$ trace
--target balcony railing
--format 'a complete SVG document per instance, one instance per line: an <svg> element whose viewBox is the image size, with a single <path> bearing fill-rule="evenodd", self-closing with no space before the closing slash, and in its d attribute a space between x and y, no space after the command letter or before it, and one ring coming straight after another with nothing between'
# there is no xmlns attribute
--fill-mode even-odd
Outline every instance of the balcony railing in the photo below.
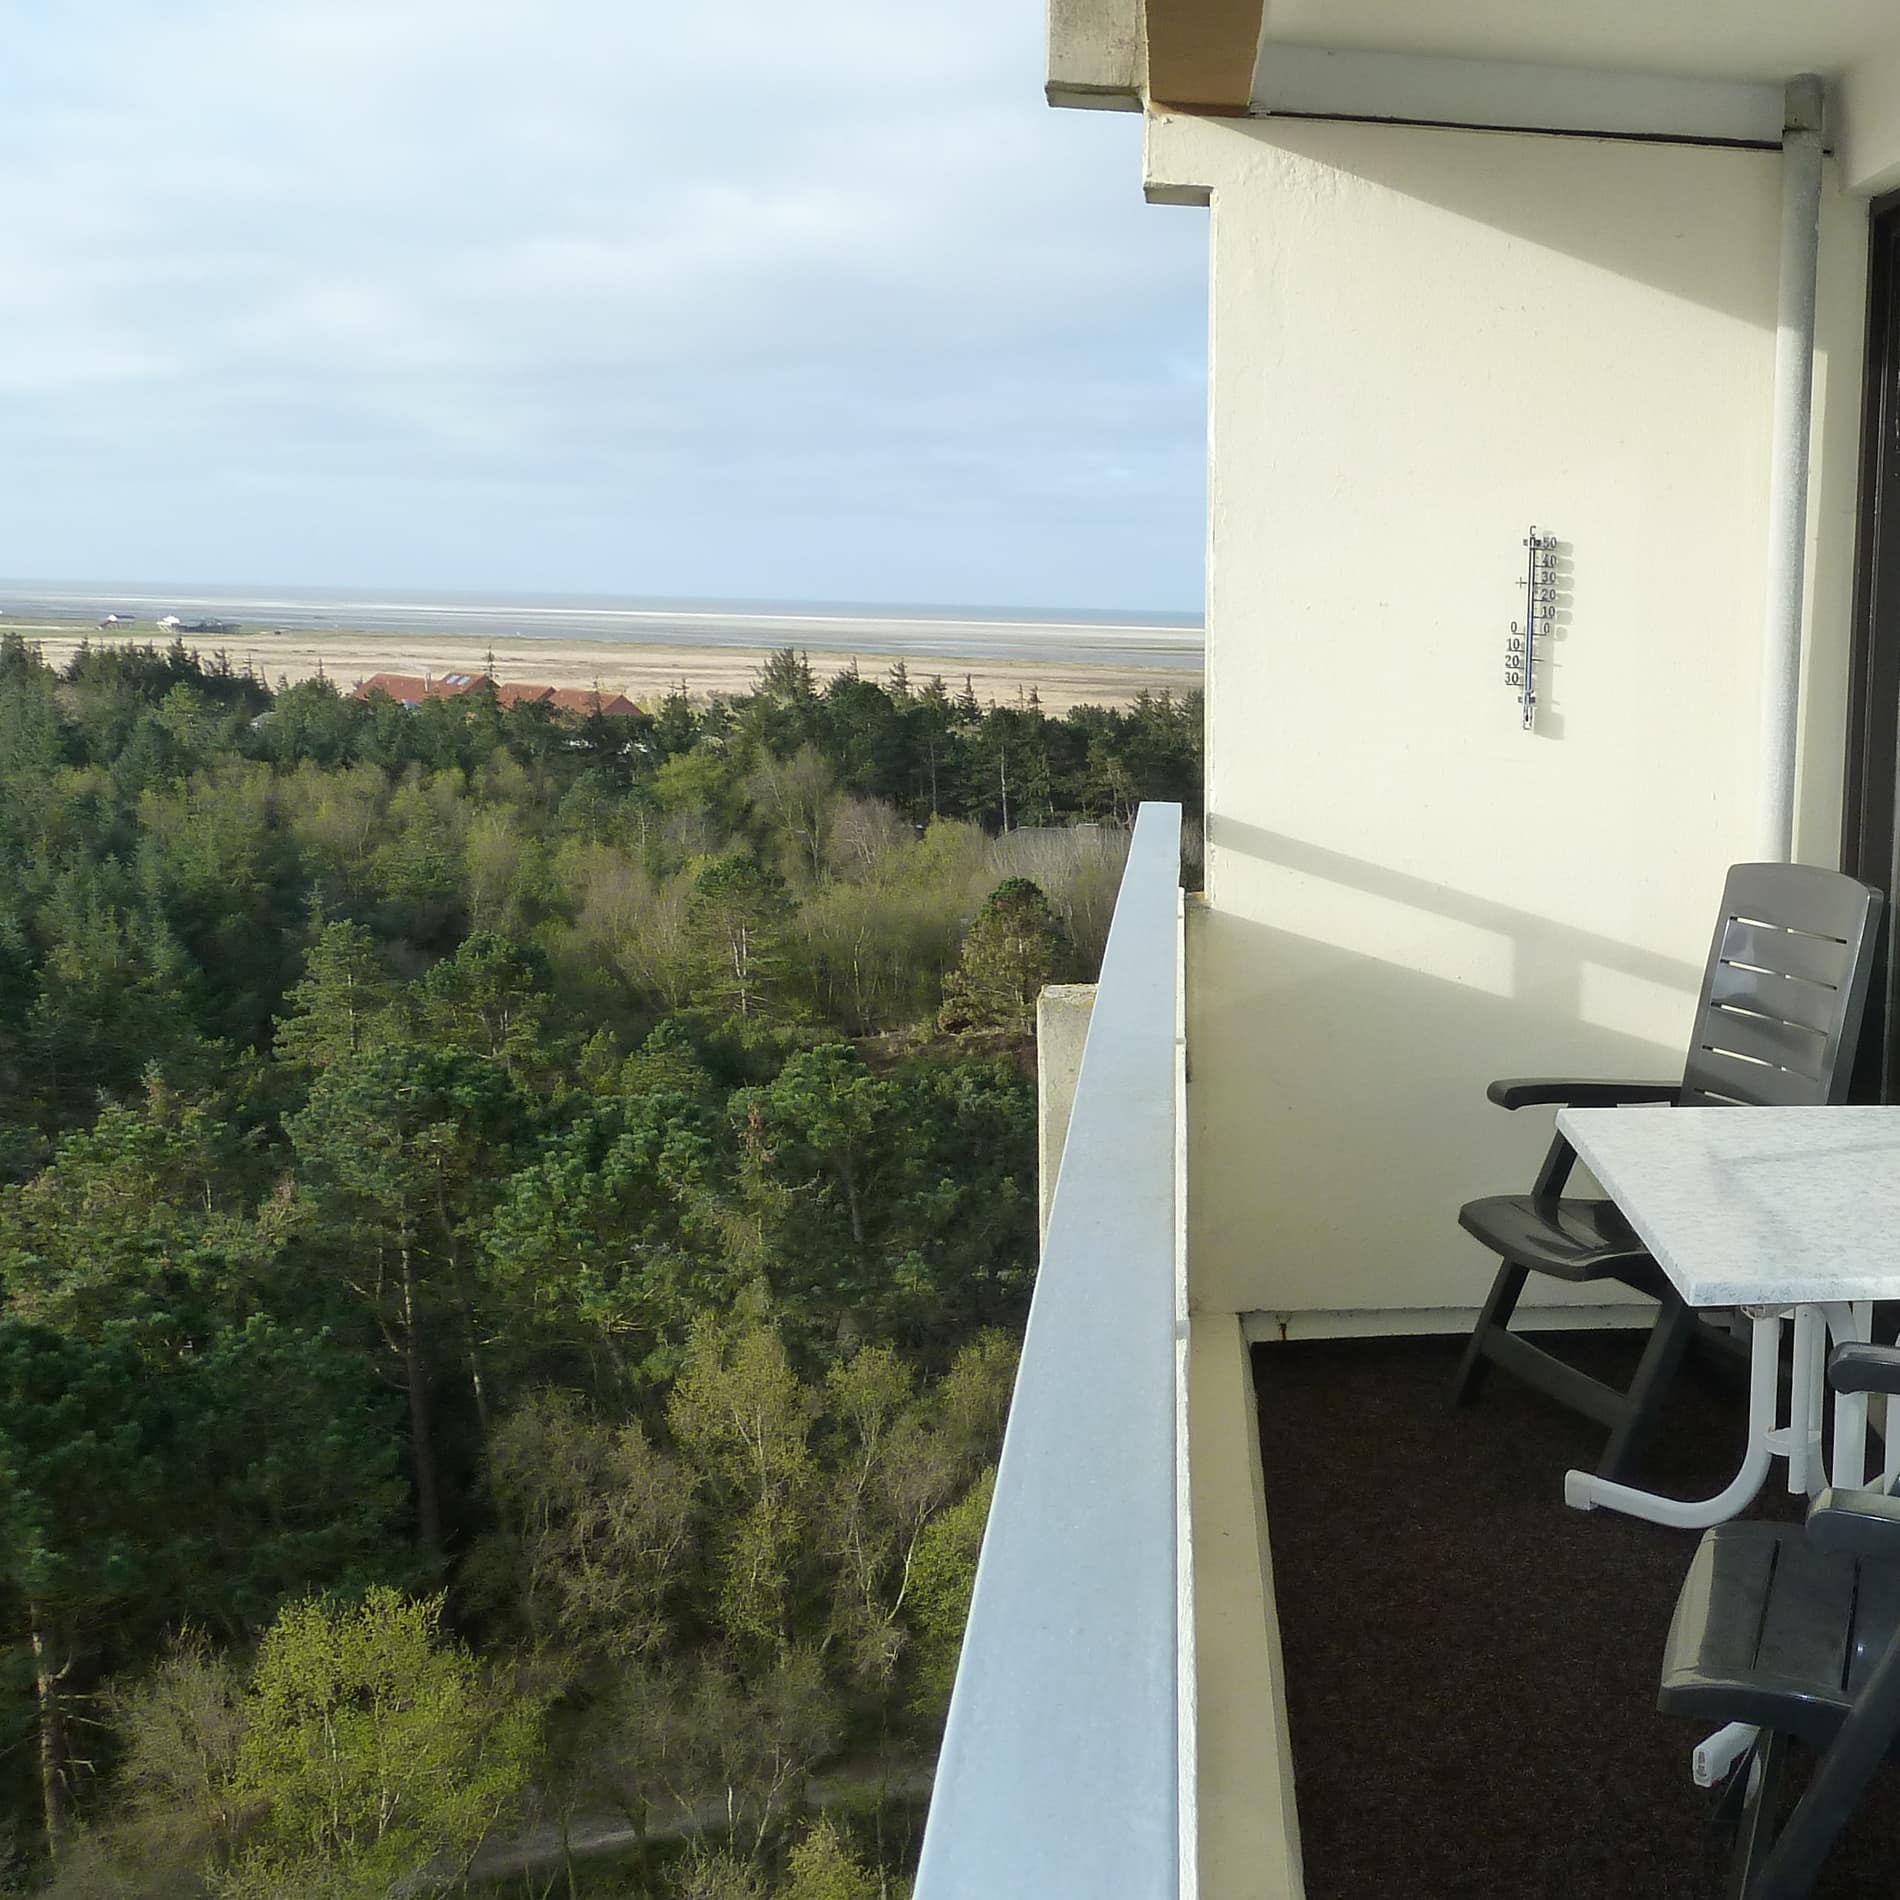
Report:
<svg viewBox="0 0 1900 1900"><path fill-rule="evenodd" d="M929 1814L917 1900L1177 1900L1193 1891L1185 1723L1192 1719L1182 1602L1187 1600L1186 1551L1178 1530L1182 1320L1179 1270L1181 909L1178 806L1141 808L1115 911L1090 1024Z"/></svg>

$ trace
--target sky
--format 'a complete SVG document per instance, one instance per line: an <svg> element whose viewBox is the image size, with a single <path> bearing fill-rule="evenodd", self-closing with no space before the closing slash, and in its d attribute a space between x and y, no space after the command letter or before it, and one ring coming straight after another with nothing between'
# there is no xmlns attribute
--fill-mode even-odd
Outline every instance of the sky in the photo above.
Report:
<svg viewBox="0 0 1900 1900"><path fill-rule="evenodd" d="M1042 0L253 0L28 0L13 12L0 86L0 569L7 576L1196 612L1204 537L1205 212L1142 203L1137 116L1050 110L1042 100Z"/></svg>

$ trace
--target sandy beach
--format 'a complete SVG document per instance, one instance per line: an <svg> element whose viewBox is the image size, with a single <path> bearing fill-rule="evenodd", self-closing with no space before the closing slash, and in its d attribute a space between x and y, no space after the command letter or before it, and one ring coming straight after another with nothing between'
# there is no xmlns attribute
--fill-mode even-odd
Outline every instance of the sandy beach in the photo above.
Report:
<svg viewBox="0 0 1900 1900"><path fill-rule="evenodd" d="M696 699L748 691L770 647L663 645L601 640L511 639L466 635L348 630L257 632L247 628L226 642L183 635L187 647L206 655L221 645L235 667L249 666L273 687L323 673L346 690L377 671L425 674L481 671L491 662L499 679L617 691L648 704L682 682ZM939 673L953 692L960 691L966 673L980 701L1010 704L1034 688L1045 711L1057 715L1078 704L1127 705L1139 692L1184 694L1202 686L1201 672L1176 665L1105 664L1088 655L1075 661L999 657L965 660L949 655L905 654L913 686ZM3 616L0 631L17 631L41 649L49 663L62 666L81 642L169 645L171 630L144 623L103 631L70 621ZM820 683L851 662L851 653L812 646L809 660ZM857 655L862 672L881 681L892 663L887 654Z"/></svg>

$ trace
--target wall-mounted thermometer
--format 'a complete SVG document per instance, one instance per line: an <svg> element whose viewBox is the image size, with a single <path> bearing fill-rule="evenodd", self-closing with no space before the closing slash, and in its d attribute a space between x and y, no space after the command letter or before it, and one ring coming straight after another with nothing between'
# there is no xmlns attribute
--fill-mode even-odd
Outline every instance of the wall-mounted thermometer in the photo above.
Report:
<svg viewBox="0 0 1900 1900"><path fill-rule="evenodd" d="M1553 535L1540 534L1534 523L1523 543L1526 550L1526 572L1518 584L1526 593L1523 622L1512 621L1507 644L1505 682L1518 696L1522 730L1533 730L1537 700L1535 671L1540 640L1550 633L1556 609L1557 538Z"/></svg>

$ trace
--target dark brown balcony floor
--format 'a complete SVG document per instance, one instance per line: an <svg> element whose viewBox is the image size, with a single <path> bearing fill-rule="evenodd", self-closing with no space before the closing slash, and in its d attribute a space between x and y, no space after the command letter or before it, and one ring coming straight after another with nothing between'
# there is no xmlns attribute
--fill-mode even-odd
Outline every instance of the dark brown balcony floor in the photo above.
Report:
<svg viewBox="0 0 1900 1900"><path fill-rule="evenodd" d="M1294 1343L1256 1349L1266 1493L1309 1900L1542 1900L1546 1896L1640 1896L1642 1900L1716 1900L1723 1866L1705 1827L1710 1798L1690 1781L1691 1729L1654 1709L1657 1667L1671 1611L1697 1535L1564 1506L1559 1485L1567 1466L1594 1464L1602 1435L1497 1373L1474 1408L1453 1412L1444 1402L1461 1342L1440 1339ZM1683 1495L1709 1495L1732 1473L1740 1451L1742 1393L1693 1370L1682 1380L1667 1433L1645 1480ZM1815 1894L1835 1899L1900 1893L1900 1774L1888 1769L1839 1846ZM1600 1376L1622 1378L1639 1343L1636 1335L1571 1335L1562 1350ZM1777 1464L1761 1508L1786 1515L1785 1467Z"/></svg>

